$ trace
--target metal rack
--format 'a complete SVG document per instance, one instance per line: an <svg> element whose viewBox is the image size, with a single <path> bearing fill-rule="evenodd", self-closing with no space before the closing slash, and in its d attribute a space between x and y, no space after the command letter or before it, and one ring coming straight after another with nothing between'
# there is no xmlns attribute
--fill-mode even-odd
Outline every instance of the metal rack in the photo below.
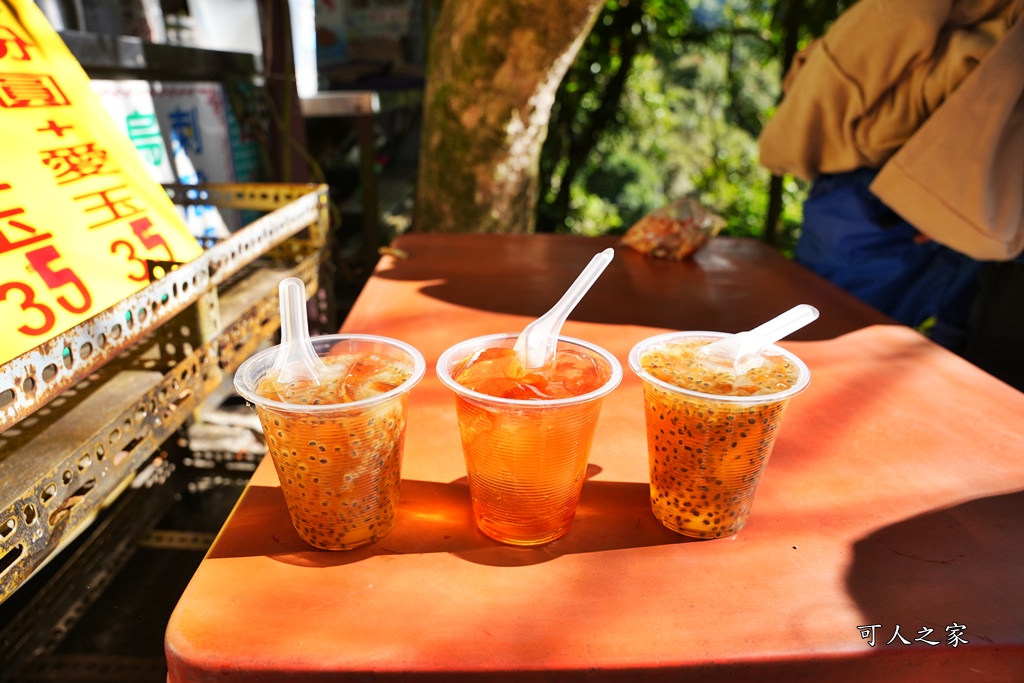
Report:
<svg viewBox="0 0 1024 683"><path fill-rule="evenodd" d="M0 367L0 604L88 526L98 513L129 488L136 474L240 364L279 329L277 285L283 277L298 276L306 283L308 297L318 291L329 226L326 186L261 183L166 187L175 203L264 211L268 212L227 239L208 247L198 259L184 265L150 264L156 278L150 285L94 317Z"/></svg>

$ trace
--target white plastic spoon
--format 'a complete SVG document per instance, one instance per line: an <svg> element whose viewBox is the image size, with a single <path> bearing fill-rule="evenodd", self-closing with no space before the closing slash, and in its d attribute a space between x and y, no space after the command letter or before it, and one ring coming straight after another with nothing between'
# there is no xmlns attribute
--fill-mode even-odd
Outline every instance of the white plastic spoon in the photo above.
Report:
<svg viewBox="0 0 1024 683"><path fill-rule="evenodd" d="M525 368L540 368L548 362L555 352L559 333L568 316L614 257L614 249L608 248L595 256L561 298L549 311L526 327L517 339L514 350Z"/></svg>
<svg viewBox="0 0 1024 683"><path fill-rule="evenodd" d="M279 371L278 381L284 383L300 380L307 380L319 385L319 378L327 368L314 351L309 335L304 282L300 278L291 277L282 280L279 286L279 297L281 328L281 344L272 369Z"/></svg>
<svg viewBox="0 0 1024 683"><path fill-rule="evenodd" d="M763 324L751 330L730 335L700 348L701 353L712 358L723 365L730 366L738 375L760 366L763 361L761 353L764 349L817 319L820 313L815 307L805 304L800 304Z"/></svg>

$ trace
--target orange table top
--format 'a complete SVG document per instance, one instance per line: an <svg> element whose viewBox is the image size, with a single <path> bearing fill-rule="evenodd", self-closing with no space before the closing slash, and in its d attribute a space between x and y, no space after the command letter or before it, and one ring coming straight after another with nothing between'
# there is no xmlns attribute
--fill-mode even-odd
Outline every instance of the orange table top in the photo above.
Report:
<svg viewBox="0 0 1024 683"><path fill-rule="evenodd" d="M411 395L399 516L392 534L373 546L349 552L318 551L304 544L293 530L268 457L259 468L176 607L165 634L170 681L366 680L919 681L1024 681L1024 394L875 312L755 241L718 239L689 263L655 262L623 248L563 330L612 350L622 362L636 341L672 328L740 331L802 301L817 305L823 316L782 344L804 359L813 374L809 388L790 403L747 527L732 539L688 540L661 527L649 509L645 431L640 381L629 371L605 402L574 527L561 539L537 549L505 547L483 536L473 524L452 397L432 372L439 354L458 339L519 329L550 306L593 255L613 241L559 236L407 235L395 242L409 257L384 257L346 320L342 331L390 335L416 345L428 360L428 374Z"/></svg>

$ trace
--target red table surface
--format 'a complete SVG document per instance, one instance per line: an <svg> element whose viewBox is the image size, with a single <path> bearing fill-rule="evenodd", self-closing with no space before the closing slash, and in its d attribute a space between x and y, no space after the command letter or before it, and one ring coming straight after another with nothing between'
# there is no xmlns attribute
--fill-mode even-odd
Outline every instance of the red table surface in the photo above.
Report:
<svg viewBox="0 0 1024 683"><path fill-rule="evenodd" d="M318 551L304 544L294 532L269 459L264 460L178 603L165 634L170 681L379 680L1024 681L1024 395L908 329L884 323L886 319L754 241L719 239L690 263L655 262L623 248L563 331L610 349L624 365L631 346L648 336L678 327L738 331L802 301L821 307L821 319L782 344L801 357L813 373L809 389L791 401L747 526L732 539L693 541L663 529L650 512L641 383L629 370L604 406L575 523L565 538L535 549L505 547L483 536L473 525L452 396L436 377L433 364L446 347L468 336L519 329L549 307L593 255L612 241L581 238L407 235L395 243L409 258L384 257L347 319L342 331L389 335L416 345L426 357L429 371L410 399L400 510L393 532L374 546L349 552ZM967 641L949 644L951 625ZM874 624L874 646L861 631Z"/></svg>

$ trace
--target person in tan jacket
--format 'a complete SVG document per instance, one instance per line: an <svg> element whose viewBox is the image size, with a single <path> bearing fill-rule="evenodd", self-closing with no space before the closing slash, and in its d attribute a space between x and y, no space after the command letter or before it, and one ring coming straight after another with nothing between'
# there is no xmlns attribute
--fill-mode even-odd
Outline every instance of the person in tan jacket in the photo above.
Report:
<svg viewBox="0 0 1024 683"><path fill-rule="evenodd" d="M928 318L938 319L937 340L960 351L967 328L979 270L1014 268L1024 249L1024 0L860 0L797 56L784 81L784 98L759 138L760 161L767 169L813 182L794 258L907 325L918 326Z"/></svg>

